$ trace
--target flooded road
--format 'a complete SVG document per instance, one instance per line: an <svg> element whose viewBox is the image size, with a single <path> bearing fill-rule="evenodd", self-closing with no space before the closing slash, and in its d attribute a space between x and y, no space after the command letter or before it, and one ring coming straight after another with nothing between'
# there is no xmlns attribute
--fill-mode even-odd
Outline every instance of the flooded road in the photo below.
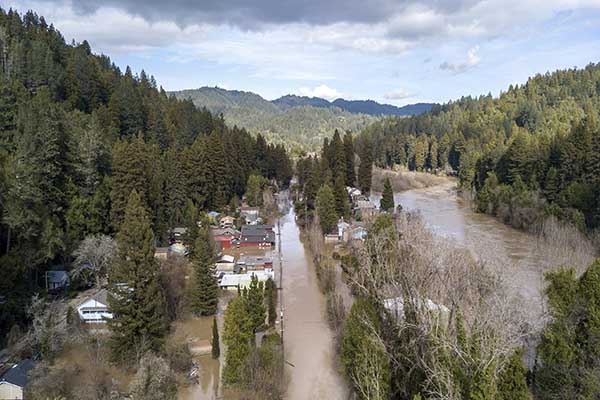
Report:
<svg viewBox="0 0 600 400"><path fill-rule="evenodd" d="M293 208L289 210L281 219L281 241L283 257L283 293L285 314L284 319L284 340L287 378L289 382L286 399L295 400L317 399L344 400L348 398L348 387L337 368L333 334L327 322L325 298L319 289L315 267L301 240L299 229L295 222Z"/></svg>

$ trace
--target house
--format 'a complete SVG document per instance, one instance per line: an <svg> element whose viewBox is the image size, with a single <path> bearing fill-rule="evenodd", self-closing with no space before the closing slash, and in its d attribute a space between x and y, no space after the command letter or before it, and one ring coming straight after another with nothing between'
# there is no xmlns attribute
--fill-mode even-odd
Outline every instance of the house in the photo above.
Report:
<svg viewBox="0 0 600 400"><path fill-rule="evenodd" d="M187 238L187 228L185 227L176 227L172 229L171 229L169 233L170 233L170 237L172 242L175 243L183 243Z"/></svg>
<svg viewBox="0 0 600 400"><path fill-rule="evenodd" d="M236 264L235 261L235 257L234 257L230 255L223 255L215 264L215 270L218 276L221 272L226 273L232 273L234 272L234 268Z"/></svg>
<svg viewBox="0 0 600 400"><path fill-rule="evenodd" d="M67 272L68 271L60 270L54 271L46 271L46 286L48 291L56 291L65 289L69 286L70 282L69 276Z"/></svg>
<svg viewBox="0 0 600 400"><path fill-rule="evenodd" d="M240 210L240 215L247 225L256 225L260 223L261 221L259 214L260 209L257 207L241 207Z"/></svg>
<svg viewBox="0 0 600 400"><path fill-rule="evenodd" d="M397 320L404 318L404 299L401 297L397 297L393 298L383 299L383 305L388 312ZM435 303L429 299L415 299L416 304L419 308L424 307L428 311L435 312L443 317L449 315L450 311L447 307L443 305L439 305Z"/></svg>
<svg viewBox="0 0 600 400"><path fill-rule="evenodd" d="M86 323L93 324L104 324L106 320L112 318L112 314L109 310L108 301L107 299L108 293L106 289L102 289L93 296L89 298L77 307L77 311L80 319Z"/></svg>
<svg viewBox="0 0 600 400"><path fill-rule="evenodd" d="M340 239L337 233L330 233L324 235L324 241L327 243L335 243L339 241Z"/></svg>
<svg viewBox="0 0 600 400"><path fill-rule="evenodd" d="M231 227L226 228L211 228L211 233L213 240L221 249L225 248L229 248L239 243L241 232Z"/></svg>
<svg viewBox="0 0 600 400"><path fill-rule="evenodd" d="M14 365L0 376L0 399L24 399L23 391L29 380L29 375L31 371L35 366L35 364L31 359L26 359Z"/></svg>
<svg viewBox="0 0 600 400"><path fill-rule="evenodd" d="M338 240L344 240L344 235L346 231L350 228L350 224L344 221L343 216L338 222L337 226L338 230L337 234L338 238Z"/></svg>
<svg viewBox="0 0 600 400"><path fill-rule="evenodd" d="M224 275L219 282L219 288L226 290L237 290L238 288L242 289L247 287L250 285L252 276L255 276L259 282L266 282L269 278L274 279L274 273L273 269L266 269L262 271L254 271L246 273L240 274L228 274Z"/></svg>
<svg viewBox="0 0 600 400"><path fill-rule="evenodd" d="M354 204L359 200L363 198L362 193L359 189L352 187L347 186L346 189L350 198L352 202L352 204Z"/></svg>
<svg viewBox="0 0 600 400"><path fill-rule="evenodd" d="M188 250L186 246L182 243L181 242L177 242L175 243L174 243L168 247L168 252L169 256L172 255L181 256L185 256L188 254Z"/></svg>
<svg viewBox="0 0 600 400"><path fill-rule="evenodd" d="M275 235L272 225L243 225L242 228L240 240L240 246L246 247L247 246L260 247L258 248L270 247L275 245Z"/></svg>
<svg viewBox="0 0 600 400"><path fill-rule="evenodd" d="M168 258L169 252L169 248L167 247L156 247L155 250L154 257L159 260L167 260Z"/></svg>
<svg viewBox="0 0 600 400"><path fill-rule="evenodd" d="M273 269L273 261L271 257L263 256L241 256L236 265L236 266L240 272L253 271L269 269Z"/></svg>
<svg viewBox="0 0 600 400"><path fill-rule="evenodd" d="M235 218L231 216L224 216L224 217L220 219L219 224L220 228L233 228L235 224Z"/></svg>
<svg viewBox="0 0 600 400"><path fill-rule="evenodd" d="M368 234L368 233L367 229L362 226L358 225L353 225L347 232L347 236L346 241L361 241L365 240Z"/></svg>
<svg viewBox="0 0 600 400"><path fill-rule="evenodd" d="M377 208L373 202L369 200L358 200L353 210L355 217L362 220L367 220L375 216L378 212Z"/></svg>

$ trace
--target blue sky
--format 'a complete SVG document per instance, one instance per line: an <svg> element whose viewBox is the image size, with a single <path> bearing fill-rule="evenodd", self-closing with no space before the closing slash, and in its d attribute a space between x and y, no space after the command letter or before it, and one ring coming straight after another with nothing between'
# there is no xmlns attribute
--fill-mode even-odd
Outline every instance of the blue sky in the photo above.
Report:
<svg viewBox="0 0 600 400"><path fill-rule="evenodd" d="M94 51L107 54L122 68L129 64L134 71L146 70L167 90L212 86L253 91L270 100L285 94L314 95L327 98L369 99L399 105L425 101L444 102L466 95L497 94L511 83L523 83L531 75L562 68L581 67L600 60L600 0L307 0L301 2L272 0L172 0L167 2L159 0L34 0L4 1L3 7L12 7L22 11L32 9L54 24L68 40L88 40Z"/></svg>

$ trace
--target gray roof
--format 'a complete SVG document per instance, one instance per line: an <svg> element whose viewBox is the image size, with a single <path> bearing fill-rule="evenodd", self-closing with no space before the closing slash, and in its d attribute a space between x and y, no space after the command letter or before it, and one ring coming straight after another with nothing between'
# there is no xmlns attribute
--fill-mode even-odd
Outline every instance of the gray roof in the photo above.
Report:
<svg viewBox="0 0 600 400"><path fill-rule="evenodd" d="M80 305L90 300L94 300L98 302L103 304L108 305L108 301L107 296L108 298L108 293L107 289L101 289L93 295L87 298L78 305Z"/></svg>
<svg viewBox="0 0 600 400"><path fill-rule="evenodd" d="M0 378L0 382L7 382L15 385L21 387L25 387L29 379L29 372L35 367L35 363L29 359L25 359L8 370Z"/></svg>
<svg viewBox="0 0 600 400"><path fill-rule="evenodd" d="M242 242L250 242L275 243L275 234L272 229L273 229L273 225L243 225L242 228Z"/></svg>

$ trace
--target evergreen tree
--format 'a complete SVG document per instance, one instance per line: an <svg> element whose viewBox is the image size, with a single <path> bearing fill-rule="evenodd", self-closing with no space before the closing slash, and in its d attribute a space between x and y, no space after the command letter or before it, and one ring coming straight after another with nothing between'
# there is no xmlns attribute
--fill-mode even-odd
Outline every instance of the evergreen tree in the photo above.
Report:
<svg viewBox="0 0 600 400"><path fill-rule="evenodd" d="M389 178L385 178L384 187L380 204L380 209L389 212L393 212L395 207L393 189Z"/></svg>
<svg viewBox="0 0 600 400"><path fill-rule="evenodd" d="M263 205L263 187L265 184L265 178L255 174L251 174L248 179L246 187L246 198L250 206L257 206L259 207Z"/></svg>
<svg viewBox="0 0 600 400"><path fill-rule="evenodd" d="M275 282L269 277L265 283L265 300L267 304L267 308L268 320L269 325L273 325L277 318L276 301L277 303L277 294L275 284Z"/></svg>
<svg viewBox="0 0 600 400"><path fill-rule="evenodd" d="M337 215L344 218L349 219L350 217L350 206L348 193L346 189L343 175L339 175L335 181L334 193L336 206Z"/></svg>
<svg viewBox="0 0 600 400"><path fill-rule="evenodd" d="M327 185L323 185L319 190L317 196L317 203L316 207L322 232L326 234L333 232L337 226L338 218L336 207L335 198L332 189Z"/></svg>
<svg viewBox="0 0 600 400"><path fill-rule="evenodd" d="M344 326L340 349L342 365L356 388L360 398L366 400L374 399L381 400L388 399L391 389L391 372L390 363L384 345L380 340L382 333L382 322L375 306L370 300L363 298L357 298L353 304Z"/></svg>
<svg viewBox="0 0 600 400"><path fill-rule="evenodd" d="M263 282L259 282L257 277L253 274L251 277L251 281L248 290L244 290L245 304L247 308L247 312L252 322L252 330L255 332L264 325L266 317L266 309L264 303L264 287Z"/></svg>
<svg viewBox="0 0 600 400"><path fill-rule="evenodd" d="M354 187L356 180L356 175L354 161L354 148L352 134L348 131L344 136L343 142L345 158L345 185L347 186Z"/></svg>
<svg viewBox="0 0 600 400"><path fill-rule="evenodd" d="M367 139L360 149L359 158L360 156L360 162L358 172L358 181L359 189L366 195L370 194L372 175L373 154L372 146L371 142Z"/></svg>
<svg viewBox="0 0 600 400"><path fill-rule="evenodd" d="M121 363L134 360L138 356L150 351L159 351L162 347L168 329L165 298L160 286L159 275L159 267L154 257L154 237L145 208L138 193L134 190L129 197L123 222L117 237L117 257L115 265L110 269L109 280L109 306L114 318L108 320L108 325L111 331L110 345L113 359Z"/></svg>
<svg viewBox="0 0 600 400"><path fill-rule="evenodd" d="M196 315L205 316L213 315L217 312L218 298L218 283L215 274L215 268L214 264L215 260L213 247L211 237L206 224L203 224L195 241L192 259L192 263L194 270L194 284L192 290L190 302L191 308Z"/></svg>
<svg viewBox="0 0 600 400"><path fill-rule="evenodd" d="M216 318L213 319L212 338L212 348L211 352L213 360L214 359L218 359L220 356L220 348L219 335L217 323Z"/></svg>
<svg viewBox="0 0 600 400"><path fill-rule="evenodd" d="M251 318L247 311L246 301L244 296L240 296L230 301L225 312L223 332L223 340L226 346L225 365L223 369L223 381L225 385L233 385L240 382L244 379L246 372L246 362L250 354L253 347L254 338L253 329L253 323Z"/></svg>
<svg viewBox="0 0 600 400"><path fill-rule="evenodd" d="M518 350L512 355L505 368L500 375L498 384L497 397L498 400L531 400L531 395L526 380L527 369L523 365L523 350Z"/></svg>

